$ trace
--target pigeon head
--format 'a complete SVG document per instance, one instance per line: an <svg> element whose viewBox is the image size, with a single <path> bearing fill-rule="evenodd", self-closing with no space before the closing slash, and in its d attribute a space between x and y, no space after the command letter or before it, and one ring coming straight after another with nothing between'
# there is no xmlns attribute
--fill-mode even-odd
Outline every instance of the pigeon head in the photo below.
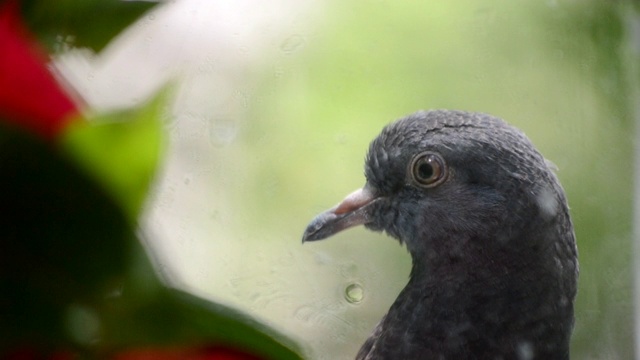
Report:
<svg viewBox="0 0 640 360"><path fill-rule="evenodd" d="M470 344L482 344L482 355L509 356L521 351L522 343L536 351L544 336L534 333L543 323L556 330L542 347L568 354L568 342L573 320L573 306L578 268L574 236L564 193L550 166L523 133L498 118L484 114L440 110L415 113L389 124L370 145L365 164L366 185L346 197L341 203L317 216L308 226L303 236L303 242L324 239L353 226L362 225L374 231L383 231L406 245L413 259L411 280L379 327L392 328L392 315L404 309L398 316L409 317L397 323L411 328L412 339L423 353L392 354L396 357L421 355L466 356L472 349ZM434 330L445 323L465 331L449 338L440 334L430 347ZM437 312L458 311L457 315L443 316ZM376 329L377 337L393 338ZM416 311L405 310L413 300ZM516 312L526 314L517 320ZM505 338L512 335L521 340Z"/></svg>
<svg viewBox="0 0 640 360"><path fill-rule="evenodd" d="M491 234L492 240L480 244L485 250L493 245L500 248L522 237L522 232L537 232L545 230L545 223L552 223L562 210L565 196L547 162L520 131L497 118L482 114L474 114L457 111L432 111L416 113L388 125L370 145L365 164L366 185L348 196L338 206L318 216L308 227L303 237L304 241L323 239L352 226L363 225L374 231L384 231L406 245L416 261L424 261L414 255L425 255L436 259L441 256L459 257L467 242ZM543 244L516 244L522 246Z"/></svg>

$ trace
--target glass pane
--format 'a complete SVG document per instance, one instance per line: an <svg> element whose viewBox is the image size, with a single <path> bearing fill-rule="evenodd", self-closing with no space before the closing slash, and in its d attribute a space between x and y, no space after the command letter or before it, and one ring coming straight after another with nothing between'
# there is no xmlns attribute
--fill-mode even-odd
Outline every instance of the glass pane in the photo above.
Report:
<svg viewBox="0 0 640 360"><path fill-rule="evenodd" d="M302 231L315 215L327 209L364 184L363 160L370 143L387 123L420 109L456 109L494 114L523 130L545 157L553 162L569 199L581 264L572 347L572 358L633 358L633 324L631 216L633 123L637 78L631 35L633 8L624 2L525 1L383 2L244 1L220 2L188 0L167 3L147 16L98 56L75 50L60 57L58 65L64 75L88 96L89 103L99 109L112 109L140 103L169 79L176 85L175 101L166 115L167 146L164 163L141 225L158 270L171 285L232 305L272 325L304 344L311 359L349 359L355 354L407 282L412 262L405 248L387 236L360 228L349 229L326 241L301 244Z"/></svg>

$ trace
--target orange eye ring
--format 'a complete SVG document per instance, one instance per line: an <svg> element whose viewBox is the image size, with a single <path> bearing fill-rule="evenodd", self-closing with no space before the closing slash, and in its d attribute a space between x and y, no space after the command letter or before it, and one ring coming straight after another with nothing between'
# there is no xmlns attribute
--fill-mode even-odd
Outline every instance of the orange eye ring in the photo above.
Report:
<svg viewBox="0 0 640 360"><path fill-rule="evenodd" d="M431 152L423 152L414 157L410 165L410 174L413 181L420 187L429 188L437 186L446 180L448 171L445 161L439 154Z"/></svg>

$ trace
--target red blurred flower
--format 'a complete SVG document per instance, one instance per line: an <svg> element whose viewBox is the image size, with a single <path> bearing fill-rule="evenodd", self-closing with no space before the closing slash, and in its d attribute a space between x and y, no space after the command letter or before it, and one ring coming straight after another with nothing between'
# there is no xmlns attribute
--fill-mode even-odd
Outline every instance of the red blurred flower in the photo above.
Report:
<svg viewBox="0 0 640 360"><path fill-rule="evenodd" d="M257 356L243 352L239 350L221 346L213 346L211 347L188 349L140 349L130 350L115 356L112 360L261 360Z"/></svg>
<svg viewBox="0 0 640 360"><path fill-rule="evenodd" d="M62 89L46 66L48 57L25 26L20 15L18 0L0 1L0 121L6 121L35 133L48 139L53 139L58 134L77 111L76 106Z"/></svg>
<svg viewBox="0 0 640 360"><path fill-rule="evenodd" d="M24 347L0 354L0 359L11 360L72 360L76 358L71 352L64 351L56 352L45 352L37 350L33 348Z"/></svg>

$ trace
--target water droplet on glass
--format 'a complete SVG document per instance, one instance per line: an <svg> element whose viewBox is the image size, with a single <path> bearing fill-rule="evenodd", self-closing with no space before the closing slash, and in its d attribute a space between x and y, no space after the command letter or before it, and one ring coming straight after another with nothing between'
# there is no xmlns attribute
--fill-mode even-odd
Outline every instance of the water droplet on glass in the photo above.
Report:
<svg viewBox="0 0 640 360"><path fill-rule="evenodd" d="M292 253L290 252L289 252L279 257L278 262L281 265L287 267L291 266L295 264L295 259Z"/></svg>
<svg viewBox="0 0 640 360"><path fill-rule="evenodd" d="M210 138L213 144L220 145L228 145L234 141L237 136L238 132L238 126L234 122L224 121L216 121L211 124L210 129Z"/></svg>
<svg viewBox="0 0 640 360"><path fill-rule="evenodd" d="M563 307L567 306L569 303L569 299L565 296L561 296L560 301L560 305Z"/></svg>
<svg viewBox="0 0 640 360"><path fill-rule="evenodd" d="M533 347L531 343L527 341L523 341L518 344L517 350L519 357L517 358L524 360L529 360L534 358L534 351Z"/></svg>
<svg viewBox="0 0 640 360"><path fill-rule="evenodd" d="M69 334L73 339L82 344L89 345L98 341L101 323L97 312L93 309L85 306L77 305L72 305L67 309L65 319L66 327Z"/></svg>
<svg viewBox="0 0 640 360"><path fill-rule="evenodd" d="M276 67L274 70L274 76L277 78L282 77L284 74L284 69L281 67Z"/></svg>
<svg viewBox="0 0 640 360"><path fill-rule="evenodd" d="M543 215L549 218L553 218L557 214L559 207L558 201L553 190L548 188L543 188L540 192L536 198L539 207Z"/></svg>
<svg viewBox="0 0 640 360"><path fill-rule="evenodd" d="M108 299L112 299L121 297L123 292L123 286L122 284L118 284L120 285L115 286L108 291L107 290L106 297Z"/></svg>
<svg viewBox="0 0 640 360"><path fill-rule="evenodd" d="M309 322L312 318L315 311L312 306L306 305L304 305L299 307L295 310L293 315L295 319L300 320L305 322Z"/></svg>
<svg viewBox="0 0 640 360"><path fill-rule="evenodd" d="M283 41L280 47L282 51L286 53L290 53L293 52L301 47L304 43L304 38L298 34L294 34Z"/></svg>
<svg viewBox="0 0 640 360"><path fill-rule="evenodd" d="M360 303L363 299L364 295L364 290L360 284L354 283L349 285L348 285L345 290L345 298L349 303L356 304Z"/></svg>
<svg viewBox="0 0 640 360"><path fill-rule="evenodd" d="M348 263L350 264L343 264L340 268L340 274L345 278L354 278L358 271L357 265L353 263Z"/></svg>
<svg viewBox="0 0 640 360"><path fill-rule="evenodd" d="M326 265L332 263L333 259L332 259L331 255L330 255L326 253L316 253L314 257L315 263L318 265Z"/></svg>

